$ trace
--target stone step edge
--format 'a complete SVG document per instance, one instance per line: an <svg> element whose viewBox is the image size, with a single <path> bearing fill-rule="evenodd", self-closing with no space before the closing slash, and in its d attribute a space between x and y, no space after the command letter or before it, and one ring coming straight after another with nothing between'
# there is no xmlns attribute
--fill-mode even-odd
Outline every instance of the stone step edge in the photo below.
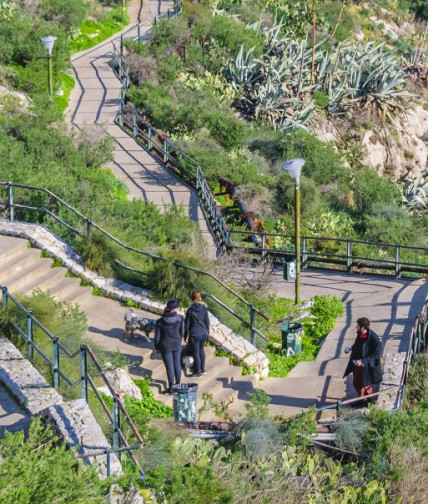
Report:
<svg viewBox="0 0 428 504"><path fill-rule="evenodd" d="M0 380L11 394L32 417L39 415L43 417L51 424L55 431L66 443L69 448L77 449L78 454L84 454L99 450L110 450L111 446L108 442L85 400L81 399L65 402L60 394L52 387L46 381L29 360L25 359L17 348L6 338L0 338ZM83 461L89 464L94 463L97 468L100 479L105 479L107 475L106 456L84 457ZM111 474L122 475L122 467L116 455L112 454L110 461Z"/></svg>
<svg viewBox="0 0 428 504"><path fill-rule="evenodd" d="M11 222L0 218L0 234L27 239L35 247L45 251L52 257L59 259L64 266L69 269L72 274L79 276L98 288L105 296L121 302L132 301L140 306L143 310L162 315L164 308L164 304L151 299L151 293L148 289L139 288L113 278L105 278L92 271L86 270L82 264L81 258L76 251L42 225L19 222ZM266 355L244 338L220 322L215 316L209 313L211 327L210 340L218 347L231 355L234 361L241 363L248 368L249 372L258 379L267 378L269 373L269 360Z"/></svg>

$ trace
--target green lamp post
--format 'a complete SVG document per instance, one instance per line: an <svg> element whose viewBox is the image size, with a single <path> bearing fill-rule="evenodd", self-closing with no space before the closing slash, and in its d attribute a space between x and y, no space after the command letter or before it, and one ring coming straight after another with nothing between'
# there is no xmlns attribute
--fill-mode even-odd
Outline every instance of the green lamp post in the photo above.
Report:
<svg viewBox="0 0 428 504"><path fill-rule="evenodd" d="M42 37L41 40L44 44L46 48L48 55L48 81L49 95L52 96L53 94L53 82L52 59L52 52L54 44L54 43L57 39L57 37L51 36L45 36L47 37Z"/></svg>
<svg viewBox="0 0 428 504"><path fill-rule="evenodd" d="M300 303L300 270L301 266L300 264L301 260L300 249L300 180L301 170L305 163L305 159L297 158L284 162L282 168L289 172L295 183L295 253L296 263L295 286L295 304Z"/></svg>

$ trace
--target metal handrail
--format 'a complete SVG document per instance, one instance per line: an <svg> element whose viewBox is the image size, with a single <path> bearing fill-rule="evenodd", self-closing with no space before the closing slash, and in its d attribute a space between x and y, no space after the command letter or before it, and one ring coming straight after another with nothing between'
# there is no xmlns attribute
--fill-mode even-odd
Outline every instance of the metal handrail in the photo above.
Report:
<svg viewBox="0 0 428 504"><path fill-rule="evenodd" d="M414 246L347 238L333 237L311 236L304 235L302 239L301 252L302 268L307 268L312 266L310 262L315 263L318 268L320 261L331 267L338 265L345 265L347 273L351 273L353 267L386 270L392 270L395 278L401 278L402 272L423 273L428 273L428 248L419 246ZM249 253L260 255L263 261L269 258L274 259L280 257L291 257L295 256L294 248L274 248L268 245L270 238L280 237L294 240L294 234L271 233L252 231L229 230L229 234L231 238L230 247L244 250ZM376 247L394 250L394 258L369 257L353 254L353 246L358 244L370 247ZM308 245L309 242L333 242L346 244L346 253L311 250ZM404 250L423 252L427 258L424 262L416 262L402 259L400 253ZM232 242L233 235L250 237L251 245L237 244Z"/></svg>
<svg viewBox="0 0 428 504"><path fill-rule="evenodd" d="M110 63L117 76L123 85L121 93L119 109L116 118L116 123L129 134L150 153L155 155L178 177L196 190L202 209L208 225L219 246L225 249L229 244L229 232L224 218L213 195L198 163L187 155L184 151L150 125L142 115L131 109L125 102L126 91L130 85L129 67L123 55L123 39L121 38L120 51L112 41L112 54ZM181 2L177 2L174 6L172 15L178 15L181 11ZM194 170L189 170L182 165L184 157ZM132 120L128 119L126 112L132 112ZM163 138L161 143L156 143L156 138ZM175 151L179 153L178 157L173 155L171 151ZM167 17L171 17L168 10ZM141 40L140 33L137 40Z"/></svg>
<svg viewBox="0 0 428 504"><path fill-rule="evenodd" d="M114 448L110 452L116 452L120 455L121 451L127 451L134 464L138 469L141 476L144 477L144 473L132 451L142 446L144 442L138 430L132 421L124 405L106 377L98 360L90 347L86 344L82 344L76 352L70 352L40 321L13 296L9 293L7 287L0 284L2 295L1 307L3 311L7 311L8 303L12 302L26 317L26 330L22 329L18 324L12 321L11 325L24 340L27 344L28 359L33 359L34 349L53 370L53 384L55 389L60 388L60 378L64 379L68 385L72 388L79 384L81 385L82 397L88 404L88 384L90 385L113 427L114 435ZM134 446L130 446L120 427L120 415L111 414L107 406L98 391L88 369L88 356L103 380L113 398L114 410L120 411L136 438L139 444ZM73 382L60 368L61 360L59 354L60 348L67 357L73 359L80 355L80 378ZM53 358L52 361L33 340L34 325L38 327L51 341L53 345ZM92 456L91 454L83 454L82 458Z"/></svg>
<svg viewBox="0 0 428 504"><path fill-rule="evenodd" d="M113 241L123 249L149 258L158 261L166 261L164 257L137 248L126 244L110 233L46 188L22 184L17 184L10 182L0 182L0 189L3 185L7 190L8 195L6 203L9 213L9 221L15 221L15 209L23 209L35 211L42 214L46 214L78 236L82 238L86 237L91 238L93 229L97 229L101 233ZM33 191L40 191L46 194L61 206L66 208L84 222L86 229L86 235L69 224L63 219L59 217L53 212L44 206L37 207L15 202L14 188L27 189ZM214 275L206 271L187 265L173 259L174 266L192 271L200 275L210 278L246 306L249 312L249 317L250 323L246 322L250 329L250 340L253 344L255 335L258 331L255 326L255 315L259 315L268 321L268 317L264 314L237 292ZM237 319L239 318L235 312L231 310ZM132 269L136 272L139 270Z"/></svg>

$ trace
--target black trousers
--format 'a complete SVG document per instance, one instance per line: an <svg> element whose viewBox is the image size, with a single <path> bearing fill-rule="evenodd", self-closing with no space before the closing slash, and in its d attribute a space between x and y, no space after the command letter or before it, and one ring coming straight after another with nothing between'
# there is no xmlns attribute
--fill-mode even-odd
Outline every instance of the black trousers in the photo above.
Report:
<svg viewBox="0 0 428 504"><path fill-rule="evenodd" d="M190 341L192 352L194 359L194 373L199 374L205 372L205 354L204 349L206 337L198 338L190 337Z"/></svg>
<svg viewBox="0 0 428 504"><path fill-rule="evenodd" d="M175 384L180 384L181 378L181 363L180 361L181 349L178 350L165 352L161 352L162 359L164 363L166 369L169 389Z"/></svg>

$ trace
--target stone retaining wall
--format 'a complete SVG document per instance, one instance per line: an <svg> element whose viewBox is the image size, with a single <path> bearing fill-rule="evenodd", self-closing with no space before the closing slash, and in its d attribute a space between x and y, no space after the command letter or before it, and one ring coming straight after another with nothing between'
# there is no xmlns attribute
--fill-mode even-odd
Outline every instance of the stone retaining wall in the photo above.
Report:
<svg viewBox="0 0 428 504"><path fill-rule="evenodd" d="M53 388L49 385L43 377L9 340L5 338L0 338L0 380L10 392L18 401L32 416L39 415L46 417L56 431L65 441L69 448L76 448L78 453L83 454L98 450L112 449L87 404L82 398L68 402L64 402L62 396ZM96 463L100 479L107 478L106 457L105 455L94 458L83 458L86 463ZM110 464L111 474L122 475L122 467L117 457L112 454Z"/></svg>
<svg viewBox="0 0 428 504"><path fill-rule="evenodd" d="M399 389L397 388L387 391L386 390L391 387L400 385L403 370L404 362L406 356L406 352L401 352L397 353L384 355L383 374L383 378L379 390L380 392L377 404L380 409L390 411L399 407Z"/></svg>
<svg viewBox="0 0 428 504"><path fill-rule="evenodd" d="M10 222L0 218L0 234L28 239L33 246L45 251L52 257L56 258L74 274L89 282L106 296L124 302L130 300L139 305L142 309L153 313L162 314L164 307L163 303L151 299L151 293L148 289L139 288L112 278L106 278L84 268L81 258L76 251L41 225L18 222ZM269 370L269 361L266 355L244 338L220 322L215 316L210 313L210 319L211 329L210 340L221 349L230 354L235 361L242 364L248 368L249 372L257 378L264 378L268 376Z"/></svg>

